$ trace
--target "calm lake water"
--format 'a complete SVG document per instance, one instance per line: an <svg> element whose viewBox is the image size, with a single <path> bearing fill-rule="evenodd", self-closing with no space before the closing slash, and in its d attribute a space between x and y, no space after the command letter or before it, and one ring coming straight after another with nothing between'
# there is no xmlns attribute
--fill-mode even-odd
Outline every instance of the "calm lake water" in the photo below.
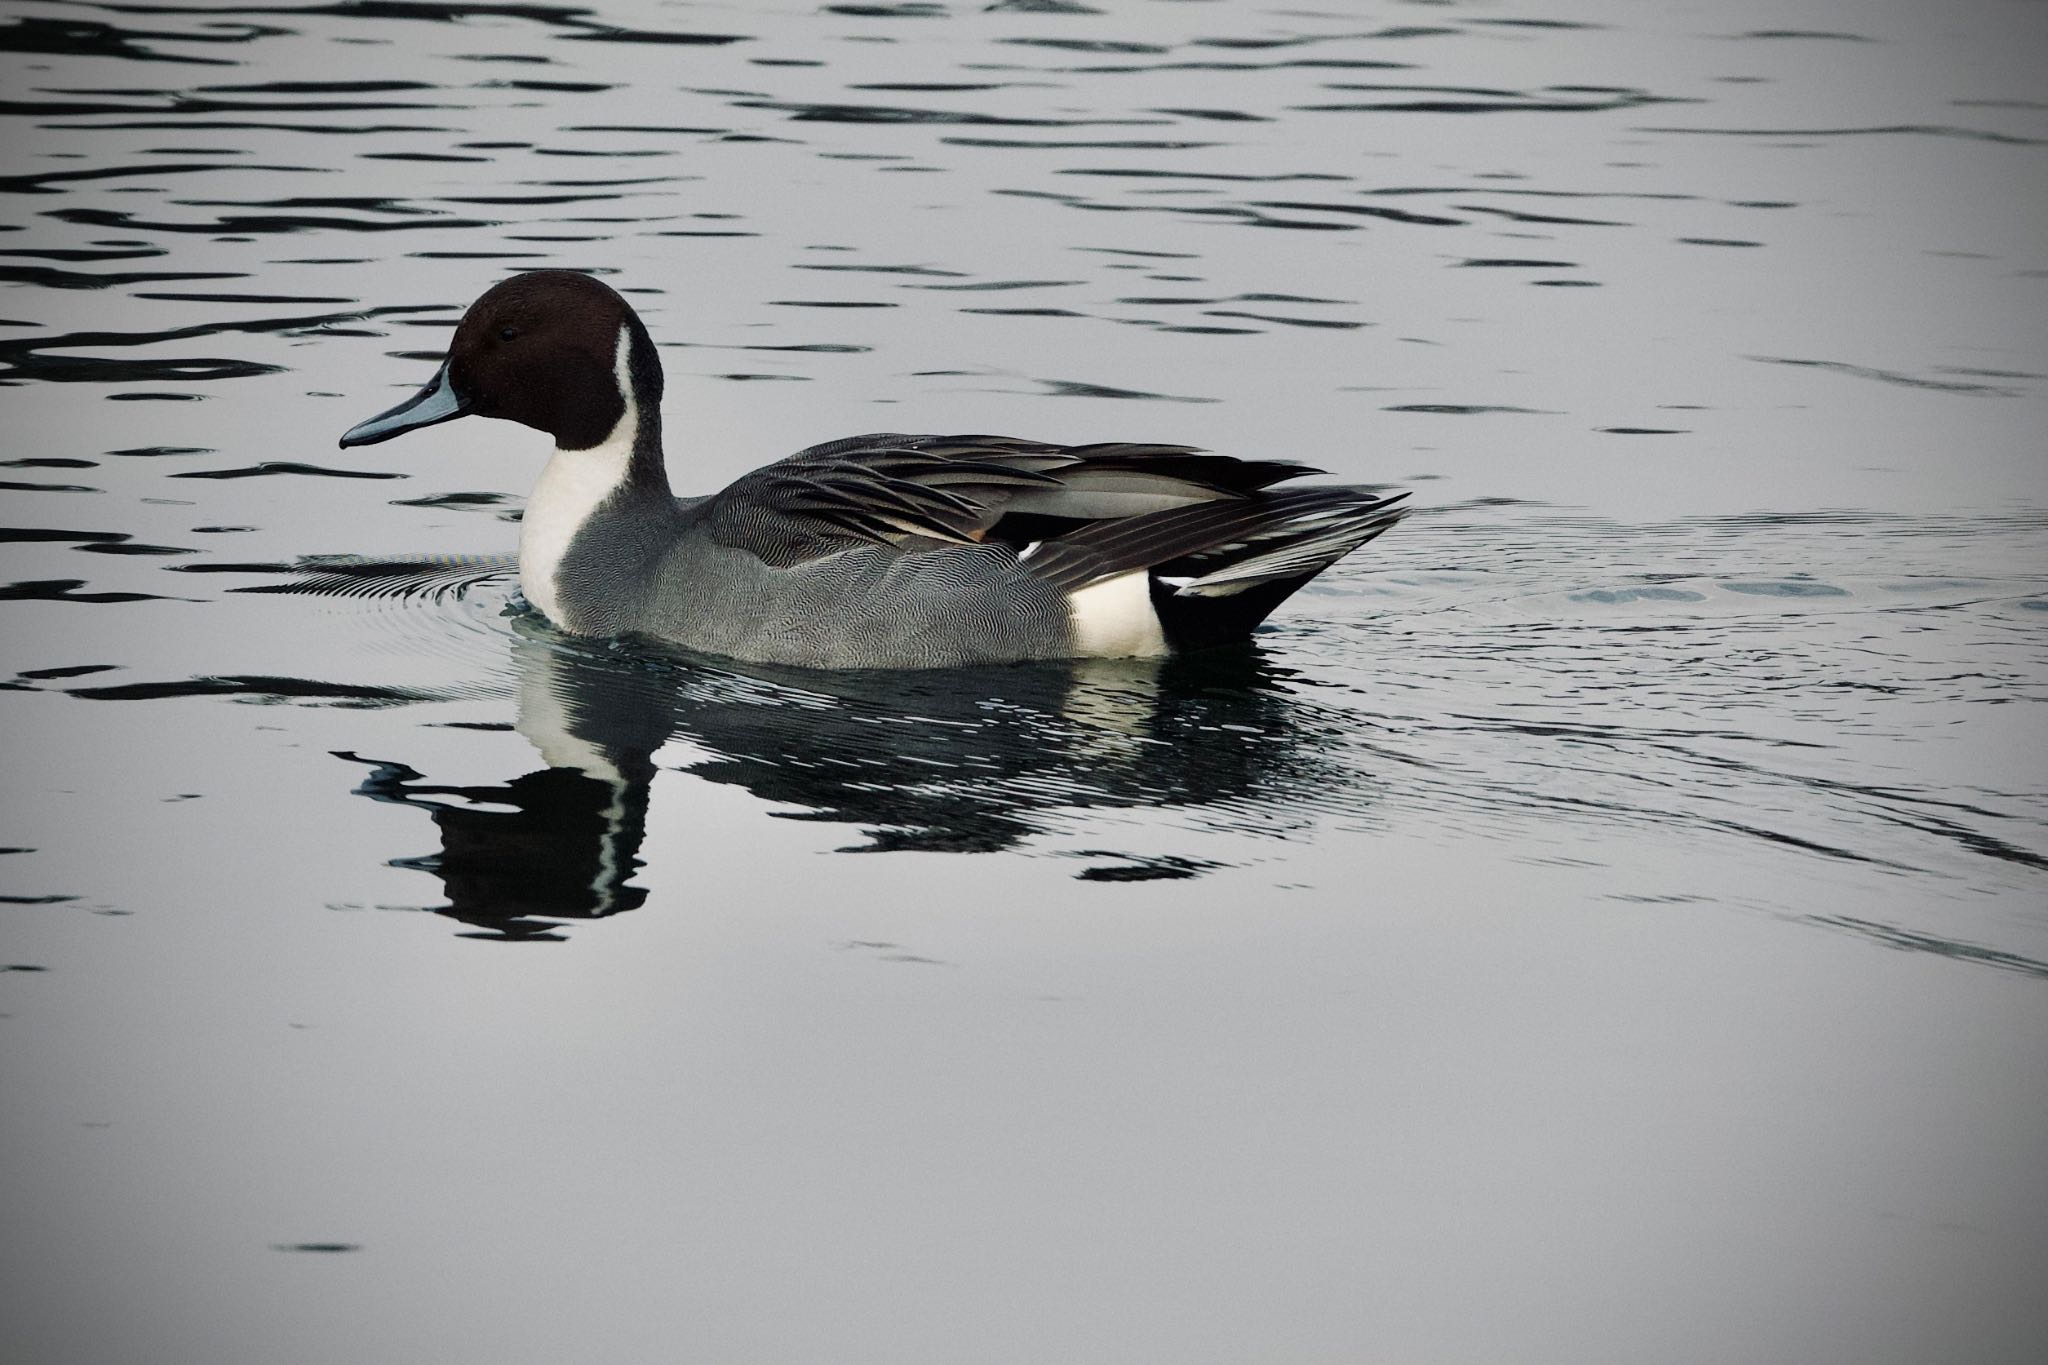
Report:
<svg viewBox="0 0 2048 1365"><path fill-rule="evenodd" d="M102 4L22 0L0 17L6 139L0 223L6 794L0 838L0 1357L37 1365L361 1365L365 1362L1258 1362L2013 1362L2048 1355L2048 61L2048 7L2027 3L1214 3ZM345 453L335 437L427 378L463 305L511 270L594 270L630 296L663 346L675 485L702 492L805 444L872 429L1183 442L1413 491L1416 515L1282 608L1249 658L908 676L768 674L563 638L521 607L508 557L546 438L480 419Z"/></svg>

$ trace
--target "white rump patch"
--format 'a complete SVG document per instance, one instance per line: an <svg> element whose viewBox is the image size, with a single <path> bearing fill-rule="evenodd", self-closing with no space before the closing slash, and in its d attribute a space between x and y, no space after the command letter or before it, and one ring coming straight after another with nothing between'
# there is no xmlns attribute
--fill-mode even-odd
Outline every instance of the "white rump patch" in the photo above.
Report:
<svg viewBox="0 0 2048 1365"><path fill-rule="evenodd" d="M1123 658L1164 656L1169 649L1151 596L1148 571L1140 569L1100 581L1069 594L1068 603L1074 654L1079 657Z"/></svg>
<svg viewBox="0 0 2048 1365"><path fill-rule="evenodd" d="M527 502L522 519L519 544L520 588L527 601L562 629L575 630L574 623L565 617L558 590L557 572L571 542L595 510L617 490L626 477L637 433L638 415L629 375L630 329L622 324L617 341L615 375L625 412L609 436L597 446L580 450L555 449Z"/></svg>

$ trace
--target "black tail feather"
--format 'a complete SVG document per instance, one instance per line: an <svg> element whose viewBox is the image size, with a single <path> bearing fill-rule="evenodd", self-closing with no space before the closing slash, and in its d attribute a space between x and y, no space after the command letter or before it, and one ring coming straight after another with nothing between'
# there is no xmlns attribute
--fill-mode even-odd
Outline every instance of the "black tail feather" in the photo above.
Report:
<svg viewBox="0 0 2048 1365"><path fill-rule="evenodd" d="M1315 541L1330 551L1312 563L1286 563L1271 577L1309 576L1392 525L1402 513L1392 506L1404 495L1384 497L1358 487L1288 489L1246 498L1196 504L1118 521L1089 524L1058 540L1043 543L1024 559L1035 575L1068 592L1138 569L1198 580L1190 586L1200 591L1199 581Z"/></svg>

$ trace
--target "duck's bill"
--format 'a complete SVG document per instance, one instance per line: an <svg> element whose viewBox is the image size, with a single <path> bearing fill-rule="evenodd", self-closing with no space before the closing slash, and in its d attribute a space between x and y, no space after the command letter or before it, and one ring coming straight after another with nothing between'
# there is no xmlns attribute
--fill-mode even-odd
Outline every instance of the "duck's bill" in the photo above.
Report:
<svg viewBox="0 0 2048 1365"><path fill-rule="evenodd" d="M353 427L340 438L340 446L344 448L371 444L387 440L407 432L460 417L470 410L470 404L456 392L449 378L448 367L445 362L429 383L413 396L400 404Z"/></svg>

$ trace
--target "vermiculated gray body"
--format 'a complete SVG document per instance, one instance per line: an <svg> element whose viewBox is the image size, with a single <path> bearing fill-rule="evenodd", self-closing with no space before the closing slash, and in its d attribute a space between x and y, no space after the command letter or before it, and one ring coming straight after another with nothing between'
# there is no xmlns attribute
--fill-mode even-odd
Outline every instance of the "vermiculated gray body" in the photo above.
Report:
<svg viewBox="0 0 2048 1365"><path fill-rule="evenodd" d="M787 568L772 567L752 550L721 544L699 530L711 498L669 500L668 508L628 494L599 510L576 535L556 575L571 630L594 636L641 633L703 652L759 662L823 668L926 668L1013 660L1069 658L1073 642L1064 595L1025 572L1011 547L931 544L923 550L854 545Z"/></svg>

